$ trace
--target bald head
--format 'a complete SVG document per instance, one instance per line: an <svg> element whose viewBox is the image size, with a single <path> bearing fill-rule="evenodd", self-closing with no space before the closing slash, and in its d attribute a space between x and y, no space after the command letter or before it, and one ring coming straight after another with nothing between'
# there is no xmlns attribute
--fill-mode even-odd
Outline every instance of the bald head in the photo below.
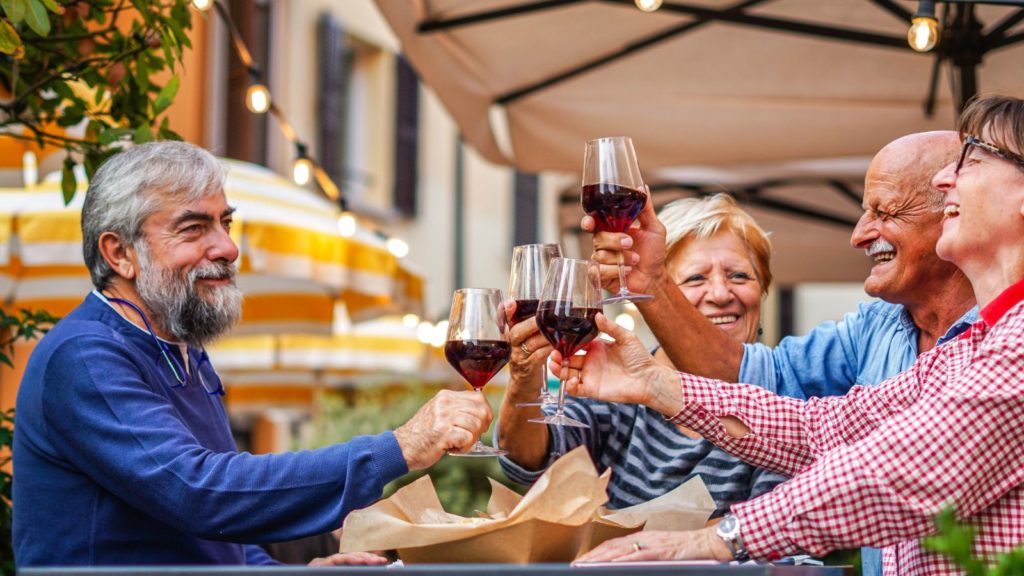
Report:
<svg viewBox="0 0 1024 576"><path fill-rule="evenodd" d="M932 178L943 168L957 159L961 144L958 133L954 131L931 131L904 136L893 141L881 149L872 160L867 175L866 188L871 186L873 180L881 179L892 183L909 196L920 197L931 208L940 209L943 203L942 194L931 185Z"/></svg>

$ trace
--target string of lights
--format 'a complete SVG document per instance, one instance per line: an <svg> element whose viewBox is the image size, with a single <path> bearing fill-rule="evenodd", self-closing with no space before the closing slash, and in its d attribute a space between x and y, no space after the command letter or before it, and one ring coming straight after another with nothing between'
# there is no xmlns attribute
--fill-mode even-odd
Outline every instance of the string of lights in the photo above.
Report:
<svg viewBox="0 0 1024 576"><path fill-rule="evenodd" d="M285 138L294 148L295 154L292 166L292 180L296 185L305 186L313 179L323 194L339 205L342 211L338 223L338 233L344 237L352 237L361 224L354 214L349 211L343 194L330 176L309 154L307 144L299 138L294 128L276 104L267 85L263 81L262 69L254 60L243 40L241 34L221 0L192 0L193 7L202 12L208 12L212 7L226 27L236 54L247 72L249 83L245 98L246 107L255 114L269 114L275 118ZM377 230L372 231L385 242L388 250L396 257L403 258L409 253L409 245L404 241Z"/></svg>

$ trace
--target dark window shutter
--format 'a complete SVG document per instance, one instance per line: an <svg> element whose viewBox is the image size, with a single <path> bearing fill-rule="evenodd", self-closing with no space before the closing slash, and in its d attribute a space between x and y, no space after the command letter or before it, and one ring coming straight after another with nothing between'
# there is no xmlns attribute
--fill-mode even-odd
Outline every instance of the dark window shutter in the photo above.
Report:
<svg viewBox="0 0 1024 576"><path fill-rule="evenodd" d="M406 60L399 56L396 62L396 113L394 151L394 187L393 200L395 209L401 214L411 218L417 215L418 146L419 90L419 83L416 73Z"/></svg>
<svg viewBox="0 0 1024 576"><path fill-rule="evenodd" d="M539 211L539 180L536 174L516 171L514 186L514 245L537 243L539 239L538 229Z"/></svg>
<svg viewBox="0 0 1024 576"><path fill-rule="evenodd" d="M251 80L248 71L231 49L228 70L226 152L227 157L266 165L267 157L267 114L253 114L245 105L245 96ZM270 3L253 0L228 0L228 9L261 75L261 82L270 87L269 70L271 9Z"/></svg>
<svg viewBox="0 0 1024 576"><path fill-rule="evenodd" d="M320 20L318 28L319 87L317 105L318 128L317 139L317 156L322 167L330 176L344 188L347 175L347 125L349 102L349 87L353 53L341 24L329 14L324 14Z"/></svg>

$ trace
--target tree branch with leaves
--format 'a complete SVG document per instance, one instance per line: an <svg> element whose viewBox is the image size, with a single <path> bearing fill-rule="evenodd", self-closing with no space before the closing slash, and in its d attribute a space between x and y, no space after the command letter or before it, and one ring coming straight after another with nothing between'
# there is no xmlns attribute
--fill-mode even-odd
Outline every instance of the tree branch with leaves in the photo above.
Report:
<svg viewBox="0 0 1024 576"><path fill-rule="evenodd" d="M170 127L166 113L180 86L179 71L185 50L192 47L188 34L193 24L188 0L0 0L0 133L40 145L63 148L66 153L62 178L64 201L69 202L77 187L74 164L82 162L89 176L127 141L142 143L158 139L181 139Z"/></svg>

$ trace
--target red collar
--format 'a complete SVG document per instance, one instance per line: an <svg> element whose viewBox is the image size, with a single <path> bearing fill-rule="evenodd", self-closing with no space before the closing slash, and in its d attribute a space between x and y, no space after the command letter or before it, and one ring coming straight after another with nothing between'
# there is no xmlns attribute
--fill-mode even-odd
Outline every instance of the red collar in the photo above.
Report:
<svg viewBox="0 0 1024 576"><path fill-rule="evenodd" d="M990 327L995 325L1009 310L1024 299L1024 280L1020 280L1006 289L980 311L980 315Z"/></svg>

